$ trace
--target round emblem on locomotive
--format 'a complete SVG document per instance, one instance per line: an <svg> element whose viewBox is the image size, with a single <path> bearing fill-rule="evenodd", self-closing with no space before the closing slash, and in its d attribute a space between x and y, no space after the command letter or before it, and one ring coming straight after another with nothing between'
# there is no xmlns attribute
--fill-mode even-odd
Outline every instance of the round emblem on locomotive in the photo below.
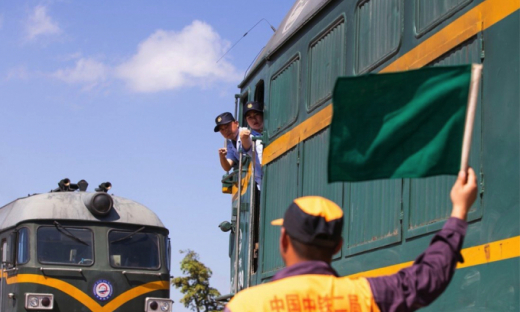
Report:
<svg viewBox="0 0 520 312"><path fill-rule="evenodd" d="M99 280L94 284L93 291L94 295L97 299L101 301L105 301L109 299L112 295L113 291L113 287L109 281L105 280Z"/></svg>
<svg viewBox="0 0 520 312"><path fill-rule="evenodd" d="M250 108L252 108L253 104L251 103L249 103L247 107Z"/></svg>
<svg viewBox="0 0 520 312"><path fill-rule="evenodd" d="M220 122L221 122L222 118L220 117L219 116L217 121Z"/></svg>

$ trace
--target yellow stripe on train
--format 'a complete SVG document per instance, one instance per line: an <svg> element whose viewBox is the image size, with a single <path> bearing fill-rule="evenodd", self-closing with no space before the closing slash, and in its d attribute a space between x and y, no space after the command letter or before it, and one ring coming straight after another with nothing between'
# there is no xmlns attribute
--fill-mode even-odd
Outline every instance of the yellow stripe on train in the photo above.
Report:
<svg viewBox="0 0 520 312"><path fill-rule="evenodd" d="M242 182L241 195L244 195L246 192L249 186L249 184L252 174L252 161L249 165L247 173L245 177L243 179L242 177ZM232 189L232 199L233 201L237 200L237 196L238 188L235 184L233 184Z"/></svg>
<svg viewBox="0 0 520 312"><path fill-rule="evenodd" d="M461 251L463 257L465 261L464 263L458 263L457 268L458 269L480 265L520 257L520 236L516 236L510 238L492 242L485 244L472 247L466 248ZM401 269L412 265L413 261L393 265L350 275L347 276L351 278L362 277L373 277L393 274L397 272Z"/></svg>
<svg viewBox="0 0 520 312"><path fill-rule="evenodd" d="M51 287L61 291L69 295L78 301L92 311L101 312L111 312L117 309L125 303L141 295L157 290L169 290L169 281L156 281L147 283L129 290L121 294L113 299L104 306L102 306L82 291L74 286L61 280L40 275L34 274L20 274L6 279L7 284L27 283L31 283L43 285Z"/></svg>

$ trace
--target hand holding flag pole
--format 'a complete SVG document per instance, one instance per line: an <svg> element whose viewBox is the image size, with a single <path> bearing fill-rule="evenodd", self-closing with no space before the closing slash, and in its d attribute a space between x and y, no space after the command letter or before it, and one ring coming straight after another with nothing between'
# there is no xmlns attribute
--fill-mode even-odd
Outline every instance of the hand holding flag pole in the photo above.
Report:
<svg viewBox="0 0 520 312"><path fill-rule="evenodd" d="M464 133L462 150L461 159L461 165L460 170L466 172L467 172L468 168L469 156L471 144L471 140L473 131L474 120L476 109L478 94L479 86L483 64L472 64L471 73L471 79L466 118Z"/></svg>

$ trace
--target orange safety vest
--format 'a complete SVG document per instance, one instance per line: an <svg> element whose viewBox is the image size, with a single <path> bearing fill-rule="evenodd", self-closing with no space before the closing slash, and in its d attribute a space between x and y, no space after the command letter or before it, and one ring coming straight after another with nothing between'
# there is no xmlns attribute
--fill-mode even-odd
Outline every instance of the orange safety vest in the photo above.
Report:
<svg viewBox="0 0 520 312"><path fill-rule="evenodd" d="M285 278L246 289L238 293L227 305L227 309L233 312L251 312L262 311L285 312L376 312L380 311L374 300L370 286L366 278L351 279L347 277L337 277L330 275L305 274Z"/></svg>

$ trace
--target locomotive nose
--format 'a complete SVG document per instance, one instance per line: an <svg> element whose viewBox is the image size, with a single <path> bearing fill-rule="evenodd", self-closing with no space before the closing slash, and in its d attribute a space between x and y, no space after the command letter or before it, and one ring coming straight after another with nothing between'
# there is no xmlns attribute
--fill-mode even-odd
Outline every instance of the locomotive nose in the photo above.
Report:
<svg viewBox="0 0 520 312"><path fill-rule="evenodd" d="M96 193L91 193L87 194L83 197L83 201L88 210L94 215L100 217L105 216L109 214L113 206L113 201L112 197L108 194L103 192L98 192Z"/></svg>

